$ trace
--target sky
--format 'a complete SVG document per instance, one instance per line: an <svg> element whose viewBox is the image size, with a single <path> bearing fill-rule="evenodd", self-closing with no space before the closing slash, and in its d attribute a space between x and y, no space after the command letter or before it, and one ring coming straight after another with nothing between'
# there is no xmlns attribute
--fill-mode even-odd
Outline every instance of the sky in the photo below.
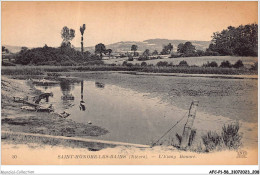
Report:
<svg viewBox="0 0 260 175"><path fill-rule="evenodd" d="M223 1L213 2L153 2L60 2L10 2L2 2L1 17L1 39L2 45L7 45L33 47L40 47L46 45L55 47L60 45L62 41L61 36L61 29L65 26L75 29L76 33L75 37L71 42L74 46L79 47L81 35L79 29L82 24L86 24L86 29L84 35L84 46L93 46L99 43L109 44L122 41L142 41L148 39L162 38L163 39L172 39L195 40L210 41L213 32L221 31L229 26L236 26L254 23L258 23L258 10L257 1L251 2L233 1L227 2Z"/></svg>

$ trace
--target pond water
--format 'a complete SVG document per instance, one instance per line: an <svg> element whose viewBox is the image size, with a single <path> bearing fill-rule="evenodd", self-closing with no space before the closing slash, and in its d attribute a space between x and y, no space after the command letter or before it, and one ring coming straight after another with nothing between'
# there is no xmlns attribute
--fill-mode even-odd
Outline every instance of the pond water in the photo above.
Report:
<svg viewBox="0 0 260 175"><path fill-rule="evenodd" d="M49 99L48 103L53 104L55 111L59 113L65 111L71 114L68 118L78 122L85 123L91 122L93 125L100 126L108 130L110 132L103 136L97 137L100 139L134 143L149 144L160 136L173 125L175 121L183 116L187 112L177 108L163 103L157 98L148 98L146 94L123 88L114 85L104 84L100 84L99 82L89 81L81 81L83 82L71 84L62 83L57 86L45 86L47 87L37 86L37 88L45 92L53 92L54 97ZM63 97L67 95L73 96L74 100L68 100ZM81 107L83 103L85 107Z"/></svg>
<svg viewBox="0 0 260 175"><path fill-rule="evenodd" d="M151 77L155 84L144 88L142 85L137 83L138 89L135 88L131 78L134 75L121 75L124 76L129 76L128 79L120 79L119 75L106 75L100 74L92 78L84 76L83 80L76 83L69 83L68 81L60 82L60 84L52 86L39 86L35 87L45 92L53 92L54 96L50 98L48 103L53 104L55 111L59 113L65 111L71 114L68 118L77 122L86 123L90 122L94 125L107 129L109 133L103 136L95 137L95 139L100 139L125 142L144 144L149 144L156 140L180 119L186 115L191 101L197 95L196 99L200 100L200 111L196 114L203 116L205 112L209 116L216 118L219 116L224 116L224 118L245 120L251 122L257 121L257 109L257 103L254 99L250 99L255 91L255 85L257 88L257 81L247 80L231 80L196 78L196 79L172 77ZM165 94L155 89L168 89L166 85L160 87L160 81L174 83L177 88L172 85ZM138 80L144 84L149 85L149 77L139 77ZM187 120L182 120L178 129L180 133L186 121ZM231 116L235 111L239 111L240 107L242 111L240 116L237 112L235 117ZM225 105L220 109L213 107L218 106ZM111 76L116 76L119 81L113 82L116 78ZM129 81L131 86L122 81ZM210 84L214 81L214 86ZM182 109L181 104L185 104ZM136 76L134 82L137 82ZM220 115L224 112L226 115ZM244 86L248 88L243 89ZM251 116L242 115L247 114ZM71 99L65 98L70 97Z"/></svg>

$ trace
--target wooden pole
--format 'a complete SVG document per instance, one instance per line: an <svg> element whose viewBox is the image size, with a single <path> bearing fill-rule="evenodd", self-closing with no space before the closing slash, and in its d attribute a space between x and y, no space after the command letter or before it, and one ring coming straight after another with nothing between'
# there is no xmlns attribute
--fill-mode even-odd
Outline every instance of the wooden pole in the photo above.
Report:
<svg viewBox="0 0 260 175"><path fill-rule="evenodd" d="M184 127L184 128L181 141L180 148L185 150L188 145L190 135L192 126L193 126L194 120L196 115L196 111L199 103L199 101L193 101L191 104L189 111L189 113L187 121Z"/></svg>

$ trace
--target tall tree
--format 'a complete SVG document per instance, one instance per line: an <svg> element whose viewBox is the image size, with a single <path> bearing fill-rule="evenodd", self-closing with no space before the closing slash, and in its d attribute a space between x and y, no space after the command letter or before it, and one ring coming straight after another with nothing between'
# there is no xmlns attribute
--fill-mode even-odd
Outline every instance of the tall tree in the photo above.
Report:
<svg viewBox="0 0 260 175"><path fill-rule="evenodd" d="M81 49L82 55L84 51L83 42L83 37L85 29L85 24L82 25L84 26L80 26L81 38Z"/></svg>
<svg viewBox="0 0 260 175"><path fill-rule="evenodd" d="M182 53L186 55L192 55L194 54L196 50L194 44L193 46L191 42L186 42L185 44L181 43L178 45L177 51L180 53Z"/></svg>
<svg viewBox="0 0 260 175"><path fill-rule="evenodd" d="M191 42L186 42L183 47L183 52L188 55L193 54L194 54L196 50L194 44L193 46Z"/></svg>
<svg viewBox="0 0 260 175"><path fill-rule="evenodd" d="M171 54L172 49L173 51L173 46L170 42L167 47L167 48Z"/></svg>
<svg viewBox="0 0 260 175"><path fill-rule="evenodd" d="M104 56L101 54L106 52L106 48L104 44L102 43L100 43L96 45L95 48L95 53L99 53L102 60L102 56Z"/></svg>
<svg viewBox="0 0 260 175"><path fill-rule="evenodd" d="M180 53L184 53L183 49L184 45L183 43L180 43L177 48L177 52Z"/></svg>
<svg viewBox="0 0 260 175"><path fill-rule="evenodd" d="M136 55L135 51L136 52L138 48L138 46L136 45L132 45L131 47L131 51L134 51L134 57Z"/></svg>
<svg viewBox="0 0 260 175"><path fill-rule="evenodd" d="M70 29L66 26L64 26L61 32L61 38L63 39L62 44L69 45L70 45L70 41L75 37L75 31L74 29Z"/></svg>
<svg viewBox="0 0 260 175"><path fill-rule="evenodd" d="M252 24L248 25L241 25L238 27L229 26L228 28L221 31L222 32L217 32L213 33L211 44L209 46L208 51L212 51L220 53L222 55L230 55L251 56L257 56L258 52L258 24Z"/></svg>

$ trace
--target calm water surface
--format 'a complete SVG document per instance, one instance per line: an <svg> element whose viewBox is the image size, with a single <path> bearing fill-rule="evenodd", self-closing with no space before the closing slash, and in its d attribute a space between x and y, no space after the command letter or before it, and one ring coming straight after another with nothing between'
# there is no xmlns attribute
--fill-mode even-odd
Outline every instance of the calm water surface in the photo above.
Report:
<svg viewBox="0 0 260 175"><path fill-rule="evenodd" d="M142 88L139 90L134 87L125 88L125 83L121 86L117 83L105 81L110 77L99 75L103 78L85 78L82 82L76 83L61 82L60 84L53 86L36 86L44 92L53 92L54 97L50 99L49 103L53 104L56 113L65 111L71 114L69 118L77 122L86 123L90 122L94 125L107 129L109 133L103 136L95 137L96 139L100 139L117 141L134 143L149 144L158 138L181 118L185 115L191 101L195 97L199 100L201 106L199 110L202 112L209 113L214 116L221 115L225 117L232 117L232 111L239 111L234 106L242 111L246 114L250 114L250 122L257 120L257 116L253 119L252 109L254 109L256 104L254 99L250 99L257 86L257 81L248 80L244 81L246 89L241 86L241 80L226 80L198 78L194 79L173 77L160 77L156 78L152 77L158 83L161 81L174 83L177 88L173 86L161 86L161 89L168 89L164 95L158 91L153 94L149 91L155 88L159 88L158 84L147 88L146 93ZM225 108L220 109L214 108L212 113L212 108L217 105L220 106L224 104ZM63 97L72 95L74 99L68 100ZM224 94L230 91L229 88L233 88L234 93ZM177 106L185 102L184 108ZM85 104L85 110L83 110L80 104ZM218 82L217 84L211 85L211 81ZM144 83L149 84L147 76ZM247 117L241 114L241 116L235 115L241 118ZM225 111L226 116L221 114ZM138 81L143 80L140 77ZM223 89L219 92L219 88ZM234 104L230 104L231 100ZM130 83L133 80L129 79ZM235 109L228 109L233 107ZM212 106L209 102L212 102Z"/></svg>

